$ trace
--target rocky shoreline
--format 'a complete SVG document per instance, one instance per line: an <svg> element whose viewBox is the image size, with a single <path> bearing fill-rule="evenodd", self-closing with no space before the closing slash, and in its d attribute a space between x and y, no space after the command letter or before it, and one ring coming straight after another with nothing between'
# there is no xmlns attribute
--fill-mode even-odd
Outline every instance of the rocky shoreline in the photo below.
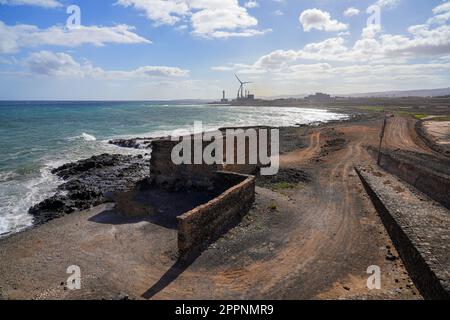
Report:
<svg viewBox="0 0 450 320"><path fill-rule="evenodd" d="M103 154L73 163L69 163L51 171L66 182L58 187L55 195L45 200L29 209L29 213L34 217L34 224L38 225L74 212L87 209L108 202L108 195L115 192L127 191L131 189L139 182L148 177L150 168L148 159L141 155L135 156L115 154Z"/></svg>
<svg viewBox="0 0 450 320"><path fill-rule="evenodd" d="M109 141L108 143L114 145L125 148L142 149L151 149L150 145L152 140L154 140L154 138L134 138L130 139L114 139Z"/></svg>
<svg viewBox="0 0 450 320"><path fill-rule="evenodd" d="M51 171L66 182L57 187L55 195L30 208L29 212L34 218L34 225L38 225L74 212L84 210L109 202L113 193L131 190L135 185L149 176L151 162L147 160L151 152L151 141L159 138L145 137L137 137L129 139L115 139L108 142L119 147L143 150L149 150L143 155L134 156L115 154L104 154L92 157L88 159L66 164ZM306 132L310 127L319 127L326 123L319 123L292 127L280 127L280 154L304 147L304 142L297 138L298 130ZM341 121L332 121L328 123L343 123L351 120ZM355 121L355 116L350 117Z"/></svg>

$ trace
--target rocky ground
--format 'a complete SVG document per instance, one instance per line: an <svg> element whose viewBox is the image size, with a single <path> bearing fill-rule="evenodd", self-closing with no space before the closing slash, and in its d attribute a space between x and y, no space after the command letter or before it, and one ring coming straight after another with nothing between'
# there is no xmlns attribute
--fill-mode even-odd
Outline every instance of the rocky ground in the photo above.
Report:
<svg viewBox="0 0 450 320"><path fill-rule="evenodd" d="M148 177L149 171L149 161L142 156L116 155L108 154L104 154L73 163L66 164L51 171L65 182L59 186L55 195L29 209L29 213L34 216L34 220L35 224L41 224L50 220L78 211L87 209L109 201L108 194L121 191L127 191L131 189L140 181Z"/></svg>
<svg viewBox="0 0 450 320"><path fill-rule="evenodd" d="M0 293L4 298L51 299L113 299L127 297L134 299L413 299L420 298L377 214L353 168L357 164L374 162L366 146L377 146L381 117L373 116L369 119L360 118L347 122L309 127L285 128L281 130L281 170L278 176L270 178L259 178L255 204L243 221L192 261L180 263L177 259L177 233L174 228L150 219L120 217L113 207L101 206L51 221L37 228L0 240ZM130 161L109 177L112 165L99 169L105 174L94 178L87 178L96 170L94 163L84 162L57 169L56 173L68 179L68 184L99 179L126 179L121 184L139 180L147 169L140 158L126 158ZM81 290L71 291L66 288L66 268L71 265L81 266L83 283ZM408 145L415 142L400 121L387 136L405 141L388 139L389 144ZM382 273L382 290L369 290L366 285L368 266L380 266ZM104 188L94 189L91 205L100 199L100 195L117 187L107 183ZM126 172L133 167L139 173L130 178ZM70 192L71 187L62 187L61 192ZM71 201L78 202L77 192ZM70 202L68 208L76 208Z"/></svg>
<svg viewBox="0 0 450 320"><path fill-rule="evenodd" d="M154 138L132 138L130 139L118 139L110 140L109 143L117 146L126 148L143 149L150 149L150 144L153 139Z"/></svg>

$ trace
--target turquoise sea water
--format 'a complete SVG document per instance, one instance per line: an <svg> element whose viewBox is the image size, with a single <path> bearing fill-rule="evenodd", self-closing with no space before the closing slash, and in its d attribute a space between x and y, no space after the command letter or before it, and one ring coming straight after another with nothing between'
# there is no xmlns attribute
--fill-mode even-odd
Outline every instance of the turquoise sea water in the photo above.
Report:
<svg viewBox="0 0 450 320"><path fill-rule="evenodd" d="M51 169L65 163L78 160L102 153L136 153L141 151L121 148L110 145L106 142L111 138L161 136L169 134L176 129L193 127L194 121L202 121L205 129L214 129L225 126L238 125L261 125L284 126L320 121L337 120L347 116L321 110L272 107L237 107L201 105L191 105L162 102L0 102L0 236L18 231L31 225L33 219L27 214L28 208L50 196L61 182L50 173Z"/></svg>

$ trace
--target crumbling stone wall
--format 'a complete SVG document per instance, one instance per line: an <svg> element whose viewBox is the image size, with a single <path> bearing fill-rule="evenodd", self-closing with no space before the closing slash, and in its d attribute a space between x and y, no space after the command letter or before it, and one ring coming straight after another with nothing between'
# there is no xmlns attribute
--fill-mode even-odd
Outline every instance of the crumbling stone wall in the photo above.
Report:
<svg viewBox="0 0 450 320"><path fill-rule="evenodd" d="M153 140L151 145L152 151L150 170L150 176L151 182L159 187L170 190L176 190L192 188L205 189L211 189L214 187L213 182L215 172L219 170L217 165L198 164L184 164L178 165L174 164L171 157L173 148L180 142L176 141L172 141L168 139ZM193 158L191 163L194 163ZM194 142L192 139L192 146Z"/></svg>
<svg viewBox="0 0 450 320"><path fill-rule="evenodd" d="M190 211L178 217L178 242L179 252L181 256L204 249L210 243L215 240L239 222L244 215L248 212L255 200L255 177L223 172L217 172L214 181L219 184L222 183L234 185L217 197L209 202ZM238 184L233 184L238 181Z"/></svg>
<svg viewBox="0 0 450 320"><path fill-rule="evenodd" d="M235 164L231 165L217 164L212 165L204 164L175 164L172 160L172 151L179 141L172 141L168 138L152 141L152 153L150 169L150 180L151 186L175 191L193 188L201 190L218 190L222 192L219 196L204 204L178 217L178 243L180 257L185 257L191 253L200 251L223 234L240 221L242 217L248 212L255 200L255 177L241 173L256 173L261 163L249 164L250 157L247 138L240 140L246 143L244 164ZM236 139L231 145L237 160L238 146L239 140ZM224 150L223 159L226 159L227 143L223 141ZM203 140L203 151L211 142ZM196 141L197 137L191 136L192 149ZM226 135L226 131L222 131L222 140ZM267 151L270 155L270 143ZM194 163L194 154L192 154L192 163ZM259 144L259 139L255 141Z"/></svg>
<svg viewBox="0 0 450 320"><path fill-rule="evenodd" d="M256 133L256 138L253 142L257 146L254 150L250 150L249 146L251 141L250 137L237 131L237 134L233 136L228 135L228 139L232 138L232 143L224 144L224 154L223 159L230 162L227 158L227 152L229 147L231 146L234 155L234 159L232 159L231 163L225 163L220 170L231 172L253 175L258 174L258 172L261 167L268 166L267 164L262 164L259 156L261 151L260 146L261 141L260 136L261 130L267 130L267 155L270 155L272 150L271 139L271 134L270 127L265 127L252 127L230 128L222 128L220 130L225 138L227 135L227 130L254 130ZM238 163L238 150L244 150L244 163ZM256 163L251 161L253 157L257 159Z"/></svg>
<svg viewBox="0 0 450 320"><path fill-rule="evenodd" d="M255 130L257 137L255 141L257 146L255 150L257 154L252 154L249 148L250 138L242 134L226 139L227 129L235 129L233 128L224 128L219 131L222 133L223 155L219 164L212 165L202 164L184 164L178 165L174 164L171 158L173 148L181 142L173 141L169 138L155 140L151 142L152 154L150 172L151 181L155 184L166 189L200 188L205 188L209 189L213 188L214 173L218 171L223 171L255 175L263 165L260 161L259 153L260 147L259 131L263 129L268 131L267 138L268 139L267 154L271 154L271 142L270 128L266 127L259 127L255 128L235 128L242 130L251 129ZM234 156L232 163L225 163L227 159L226 155L231 145ZM238 163L238 153L244 149L244 163ZM192 151L196 142L194 141L202 138L198 136L191 136ZM203 151L211 142L203 140ZM256 163L249 161L256 156ZM194 154L192 153L191 163L194 163ZM229 146L227 141L232 141Z"/></svg>

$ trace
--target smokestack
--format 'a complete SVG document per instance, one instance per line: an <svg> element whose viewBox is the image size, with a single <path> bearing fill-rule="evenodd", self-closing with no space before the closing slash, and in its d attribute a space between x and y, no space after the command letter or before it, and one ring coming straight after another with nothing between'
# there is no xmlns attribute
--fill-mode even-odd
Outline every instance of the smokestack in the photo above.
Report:
<svg viewBox="0 0 450 320"><path fill-rule="evenodd" d="M226 97L226 93L224 89L223 91L223 99L224 101Z"/></svg>

